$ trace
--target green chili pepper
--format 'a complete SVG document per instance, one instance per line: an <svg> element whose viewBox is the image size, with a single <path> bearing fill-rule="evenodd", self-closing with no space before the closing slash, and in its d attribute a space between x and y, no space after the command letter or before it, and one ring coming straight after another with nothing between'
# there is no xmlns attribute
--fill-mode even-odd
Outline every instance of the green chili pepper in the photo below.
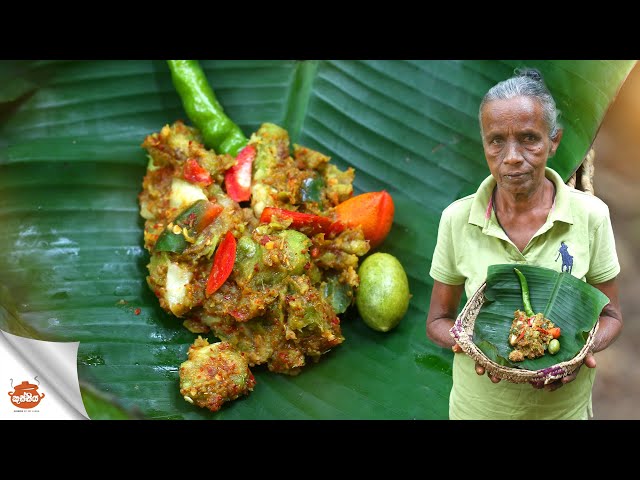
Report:
<svg viewBox="0 0 640 480"><path fill-rule="evenodd" d="M521 285L523 302L526 315L530 317L535 315L530 302L529 288L528 287L527 281L523 274L515 267L514 270L518 277Z"/></svg>
<svg viewBox="0 0 640 480"><path fill-rule="evenodd" d="M203 70L197 60L166 60L172 75L172 81L182 101L183 106L189 118L203 135L205 145L219 153L228 153L235 157L238 153L248 142L242 131L224 112L208 82Z"/></svg>
<svg viewBox="0 0 640 480"><path fill-rule="evenodd" d="M188 244L185 238L182 234L175 234L166 230L164 230L159 237L155 245L154 250L156 252L168 251L169 252L181 253L187 248Z"/></svg>

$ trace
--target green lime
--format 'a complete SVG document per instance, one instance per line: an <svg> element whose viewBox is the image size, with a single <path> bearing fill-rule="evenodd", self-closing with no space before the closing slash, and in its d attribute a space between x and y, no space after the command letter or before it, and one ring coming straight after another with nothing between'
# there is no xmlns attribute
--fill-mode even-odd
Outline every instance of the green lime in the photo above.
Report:
<svg viewBox="0 0 640 480"><path fill-rule="evenodd" d="M390 254L378 252L366 258L359 267L358 272L360 283L356 293L356 306L364 323L374 330L386 332L397 326L406 313L411 295L409 289L408 279L403 267L396 257Z"/></svg>
<svg viewBox="0 0 640 480"><path fill-rule="evenodd" d="M550 354L554 355L559 351L560 347L560 342L556 339L552 339L549 344L548 346L548 350Z"/></svg>

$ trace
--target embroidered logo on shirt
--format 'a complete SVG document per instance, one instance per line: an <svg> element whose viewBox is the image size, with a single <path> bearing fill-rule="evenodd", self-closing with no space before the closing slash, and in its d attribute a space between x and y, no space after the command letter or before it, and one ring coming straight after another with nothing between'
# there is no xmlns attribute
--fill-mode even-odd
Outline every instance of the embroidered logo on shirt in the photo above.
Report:
<svg viewBox="0 0 640 480"><path fill-rule="evenodd" d="M562 257L562 261L561 272L571 273L573 264L573 256L569 254L568 247L563 240L561 241L561 245L558 251L558 254L555 260L557 262L560 256Z"/></svg>

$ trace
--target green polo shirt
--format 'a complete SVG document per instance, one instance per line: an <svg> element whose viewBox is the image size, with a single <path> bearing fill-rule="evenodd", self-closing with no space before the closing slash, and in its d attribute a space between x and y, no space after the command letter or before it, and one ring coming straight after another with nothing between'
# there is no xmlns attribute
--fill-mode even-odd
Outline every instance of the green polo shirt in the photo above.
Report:
<svg viewBox="0 0 640 480"><path fill-rule="evenodd" d="M555 200L546 222L536 233L521 253L507 236L497 221L491 202L492 193L497 183L491 175L482 182L476 193L455 201L442 212L437 241L430 270L431 278L452 285L465 285L465 293L469 299L484 281L488 267L493 264L507 263L536 265L560 271L570 271L572 275L591 284L597 284L613 279L620 271L608 206L598 198L565 185L559 174L547 166L545 174L556 186ZM454 419L585 419L591 416L591 393L596 369L581 368L576 380L552 392L536 389L528 384L516 384L505 381L493 384L486 375L480 376L475 373L473 360L465 354L455 354L453 365L453 386L450 396L449 418Z"/></svg>

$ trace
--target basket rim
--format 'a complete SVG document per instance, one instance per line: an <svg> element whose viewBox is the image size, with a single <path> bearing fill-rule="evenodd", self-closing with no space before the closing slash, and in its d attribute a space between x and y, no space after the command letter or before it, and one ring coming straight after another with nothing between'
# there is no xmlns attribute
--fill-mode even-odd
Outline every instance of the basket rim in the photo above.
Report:
<svg viewBox="0 0 640 480"><path fill-rule="evenodd" d="M571 374L582 364L585 357L592 349L595 335L598 330L600 321L598 319L590 332L585 344L577 354L571 359L542 369L534 370L504 366L488 358L473 342L473 334L476 318L486 299L484 292L487 285L485 280L466 303L454 322L453 326L449 331L451 335L464 352L485 368L488 373L501 379L510 381L514 383L537 383L542 382L546 384Z"/></svg>

